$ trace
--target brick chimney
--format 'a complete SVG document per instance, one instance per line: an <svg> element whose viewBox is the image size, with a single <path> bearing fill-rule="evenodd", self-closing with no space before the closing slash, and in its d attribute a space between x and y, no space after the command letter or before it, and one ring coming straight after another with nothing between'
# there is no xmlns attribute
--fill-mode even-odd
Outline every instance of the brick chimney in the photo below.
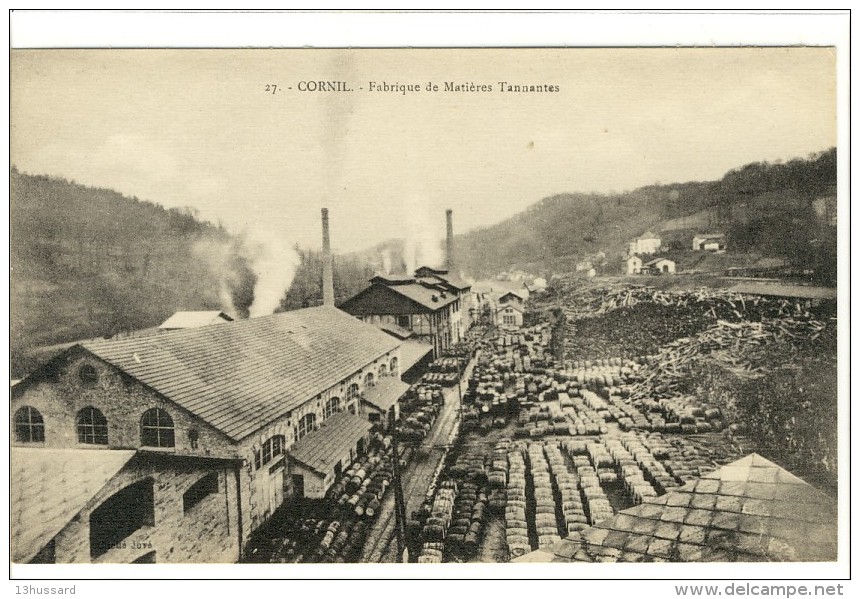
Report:
<svg viewBox="0 0 860 599"><path fill-rule="evenodd" d="M333 271L329 227L328 209L323 207L321 211L322 217L323 255L323 272L322 276L323 296L323 305L334 307L335 301L333 283Z"/></svg>
<svg viewBox="0 0 860 599"><path fill-rule="evenodd" d="M446 213L446 227L447 231L446 244L446 249L445 266L447 270L453 274L453 270L455 266L454 253L454 238L453 227L452 210L447 208Z"/></svg>

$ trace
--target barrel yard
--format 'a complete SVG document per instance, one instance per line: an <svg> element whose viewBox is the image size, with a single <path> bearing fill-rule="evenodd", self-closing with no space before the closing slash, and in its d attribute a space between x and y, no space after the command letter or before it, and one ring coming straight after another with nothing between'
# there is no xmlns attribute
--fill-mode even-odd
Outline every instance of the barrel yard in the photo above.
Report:
<svg viewBox="0 0 860 599"><path fill-rule="evenodd" d="M835 302L745 295L718 289L702 289L672 292L640 286L603 286L560 281L541 298L531 299L525 327L518 330L486 329L475 346L475 366L463 398L461 434L448 453L442 471L419 508L409 512L408 537L412 557L421 563L505 561L557 544L563 538L643 502L649 502L755 451L833 496L836 491L836 313Z"/></svg>

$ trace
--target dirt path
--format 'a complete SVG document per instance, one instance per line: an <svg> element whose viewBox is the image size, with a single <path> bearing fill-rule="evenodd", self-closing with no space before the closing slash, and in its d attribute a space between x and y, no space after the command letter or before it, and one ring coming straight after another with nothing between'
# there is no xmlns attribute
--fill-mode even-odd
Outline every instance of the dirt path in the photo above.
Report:
<svg viewBox="0 0 860 599"><path fill-rule="evenodd" d="M415 451L410 462L401 474L407 516L420 507L437 466L444 455L447 447L451 442L459 417L460 402L456 385L443 392L445 399L444 406L429 434ZM381 512L369 533L362 552L361 563L392 563L397 561L396 522L394 506L394 492L389 492L381 507ZM474 365L472 360L465 370L460 383L464 389Z"/></svg>

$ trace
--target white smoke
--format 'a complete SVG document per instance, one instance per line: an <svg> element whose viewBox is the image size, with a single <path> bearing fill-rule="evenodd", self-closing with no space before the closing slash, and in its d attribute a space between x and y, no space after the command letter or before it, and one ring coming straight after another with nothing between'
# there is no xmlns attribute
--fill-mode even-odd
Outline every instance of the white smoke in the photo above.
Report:
<svg viewBox="0 0 860 599"><path fill-rule="evenodd" d="M300 263L300 258L294 248L285 243L278 234L270 234L255 237L256 251L252 261L252 268L257 277L257 281L254 290L254 300L249 309L251 318L272 314L279 306L281 300L291 285L297 268Z"/></svg>
<svg viewBox="0 0 860 599"><path fill-rule="evenodd" d="M233 257L242 253L240 239L233 243L224 243L209 239L197 241L193 247L193 254L200 260L206 263L210 271L218 277L218 297L223 311L235 316L240 312L234 304L233 299L233 291L239 283L239 275L236 271L233 262Z"/></svg>
<svg viewBox="0 0 860 599"><path fill-rule="evenodd" d="M442 248L442 242L445 236L445 226L444 213L434 216L430 211L426 202L416 195L410 195L406 201L405 210L405 227L407 236L404 246L404 258L408 274L412 274L419 266L441 267L444 263L444 252Z"/></svg>
<svg viewBox="0 0 860 599"><path fill-rule="evenodd" d="M387 275L392 273L391 272L392 258L390 250L386 249L381 251L382 267L382 272Z"/></svg>

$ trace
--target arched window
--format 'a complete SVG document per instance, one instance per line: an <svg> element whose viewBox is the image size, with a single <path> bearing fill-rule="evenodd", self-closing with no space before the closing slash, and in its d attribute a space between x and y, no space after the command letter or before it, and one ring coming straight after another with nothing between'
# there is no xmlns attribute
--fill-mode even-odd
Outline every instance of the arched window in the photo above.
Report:
<svg viewBox="0 0 860 599"><path fill-rule="evenodd" d="M309 413L301 418L294 430L295 437L297 441L315 429L316 421L316 413Z"/></svg>
<svg viewBox="0 0 860 599"><path fill-rule="evenodd" d="M358 384L354 383L349 386L347 393L347 401L350 402L359 396L359 388Z"/></svg>
<svg viewBox="0 0 860 599"><path fill-rule="evenodd" d="M341 410L340 401L340 397L333 397L327 400L324 410L324 416L326 419L333 415Z"/></svg>
<svg viewBox="0 0 860 599"><path fill-rule="evenodd" d="M76 418L76 423L78 443L85 444L108 445L108 433L107 420L101 411L96 408L90 406L79 411Z"/></svg>
<svg viewBox="0 0 860 599"><path fill-rule="evenodd" d="M378 375L380 379L381 379L387 376L388 372L387 371L387 366L385 363L381 364L380 365L378 371Z"/></svg>
<svg viewBox="0 0 860 599"><path fill-rule="evenodd" d="M174 428L173 420L167 412L159 408L153 408L144 412L141 423L141 443L143 446L156 447L175 447Z"/></svg>
<svg viewBox="0 0 860 599"><path fill-rule="evenodd" d="M144 526L154 526L154 482L152 478L147 478L124 488L107 499L91 513L89 520L91 557L99 557Z"/></svg>
<svg viewBox="0 0 860 599"><path fill-rule="evenodd" d="M14 420L16 440L23 443L36 442L44 442L45 438L44 424L43 419L38 410L29 406L23 406L15 412Z"/></svg>
<svg viewBox="0 0 860 599"><path fill-rule="evenodd" d="M285 437L282 435L275 435L266 441L263 446L262 453L262 465L266 464L275 458L283 454L285 447Z"/></svg>
<svg viewBox="0 0 860 599"><path fill-rule="evenodd" d="M365 387L373 387L375 384L374 376L372 372L368 372L364 380Z"/></svg>
<svg viewBox="0 0 860 599"><path fill-rule="evenodd" d="M398 359L397 357L392 357L390 361L389 369L391 373L392 377L398 374L398 370L399 366Z"/></svg>

